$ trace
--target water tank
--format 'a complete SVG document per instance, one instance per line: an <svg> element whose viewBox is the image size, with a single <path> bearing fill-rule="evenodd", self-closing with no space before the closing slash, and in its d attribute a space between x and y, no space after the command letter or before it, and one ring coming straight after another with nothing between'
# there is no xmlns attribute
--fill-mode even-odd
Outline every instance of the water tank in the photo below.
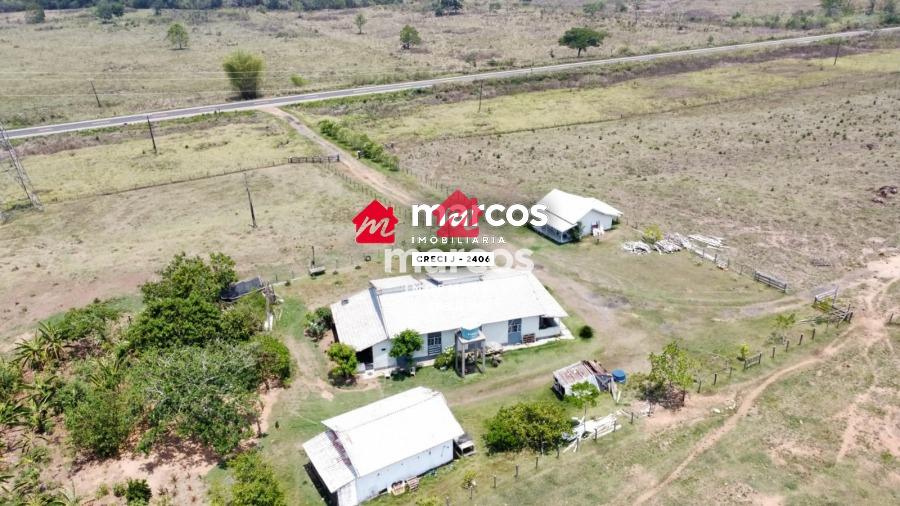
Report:
<svg viewBox="0 0 900 506"><path fill-rule="evenodd" d="M612 375L613 379L616 383L625 383L626 381L626 372L621 369L616 369L612 371Z"/></svg>

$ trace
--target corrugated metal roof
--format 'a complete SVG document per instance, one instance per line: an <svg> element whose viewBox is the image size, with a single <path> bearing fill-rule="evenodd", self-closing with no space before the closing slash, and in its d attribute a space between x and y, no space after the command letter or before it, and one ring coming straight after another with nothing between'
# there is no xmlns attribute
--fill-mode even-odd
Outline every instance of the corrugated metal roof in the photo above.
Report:
<svg viewBox="0 0 900 506"><path fill-rule="evenodd" d="M406 329L413 329L422 334L459 328L465 324L470 326L535 316L564 317L568 315L531 272L497 269L460 282L436 284L429 282L421 282L421 289L382 293L372 288L349 297L348 302L331 305L339 340L359 350L365 349Z"/></svg>
<svg viewBox="0 0 900 506"><path fill-rule="evenodd" d="M303 444L303 448L328 490L333 492L355 479L355 475L351 466L350 462L337 439L333 431L327 431L320 434Z"/></svg>
<svg viewBox="0 0 900 506"><path fill-rule="evenodd" d="M331 432L337 437L331 446L337 450L329 454L327 450L317 450L325 470L334 484L344 481L334 489L346 483L348 469L354 476L364 476L424 451L461 436L464 432L447 405L442 393L423 387L417 387L321 422L331 431L321 434L303 445L310 445L312 450L316 450L319 445L324 446L322 435ZM338 449L342 450L349 465L345 470L335 459L335 454L341 456ZM313 462L321 476L324 472L314 460Z"/></svg>
<svg viewBox="0 0 900 506"><path fill-rule="evenodd" d="M548 211L548 225L557 230L563 232L572 228L580 220L592 210L614 217L619 217L623 214L613 207L595 198L584 197L568 193L554 188L538 202L545 205Z"/></svg>

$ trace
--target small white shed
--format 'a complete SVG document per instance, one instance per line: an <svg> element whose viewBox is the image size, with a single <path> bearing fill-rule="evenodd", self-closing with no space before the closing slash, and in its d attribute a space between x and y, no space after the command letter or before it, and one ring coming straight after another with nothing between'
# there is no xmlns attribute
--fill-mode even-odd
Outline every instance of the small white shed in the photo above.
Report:
<svg viewBox="0 0 900 506"><path fill-rule="evenodd" d="M328 430L307 441L303 446L318 479L331 496L331 501L339 506L354 506L387 490L395 483L411 479L452 461L454 457L454 444L464 436L464 432L447 405L442 393L423 387L417 387L323 421Z"/></svg>
<svg viewBox="0 0 900 506"><path fill-rule="evenodd" d="M594 229L607 230L611 229L615 221L622 217L622 212L596 198L584 197L568 193L554 188L537 203L546 205L549 220L547 224L537 228L540 233L559 243L569 242L573 239L571 230L580 224L580 236L590 236Z"/></svg>

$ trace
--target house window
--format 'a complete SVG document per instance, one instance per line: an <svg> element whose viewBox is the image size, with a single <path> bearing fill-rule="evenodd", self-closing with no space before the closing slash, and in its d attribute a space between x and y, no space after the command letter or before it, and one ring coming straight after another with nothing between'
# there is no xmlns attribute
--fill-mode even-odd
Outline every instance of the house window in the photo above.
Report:
<svg viewBox="0 0 900 506"><path fill-rule="evenodd" d="M441 332L432 332L427 335L427 351L428 355L436 355L441 353L442 349L442 345Z"/></svg>
<svg viewBox="0 0 900 506"><path fill-rule="evenodd" d="M521 327L522 319L512 319L514 320L509 320L508 325L508 333L512 334L521 332Z"/></svg>

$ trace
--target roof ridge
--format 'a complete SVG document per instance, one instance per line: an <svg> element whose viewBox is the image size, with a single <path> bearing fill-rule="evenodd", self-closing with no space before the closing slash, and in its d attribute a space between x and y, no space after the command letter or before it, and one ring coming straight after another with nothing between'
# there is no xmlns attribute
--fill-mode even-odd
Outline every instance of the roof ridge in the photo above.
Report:
<svg viewBox="0 0 900 506"><path fill-rule="evenodd" d="M351 426L339 431L332 429L335 433L349 431L357 428L399 413L421 404L432 399L437 395L442 395L440 392L420 386L413 388L392 396L387 397L374 402L377 403L389 399L396 396L405 394L421 388L428 391L429 395L413 403L408 404L394 411L377 416L368 418L360 423ZM357 410L372 406L370 405L357 408ZM338 416L346 415L346 413ZM354 410L347 413L352 413Z"/></svg>

